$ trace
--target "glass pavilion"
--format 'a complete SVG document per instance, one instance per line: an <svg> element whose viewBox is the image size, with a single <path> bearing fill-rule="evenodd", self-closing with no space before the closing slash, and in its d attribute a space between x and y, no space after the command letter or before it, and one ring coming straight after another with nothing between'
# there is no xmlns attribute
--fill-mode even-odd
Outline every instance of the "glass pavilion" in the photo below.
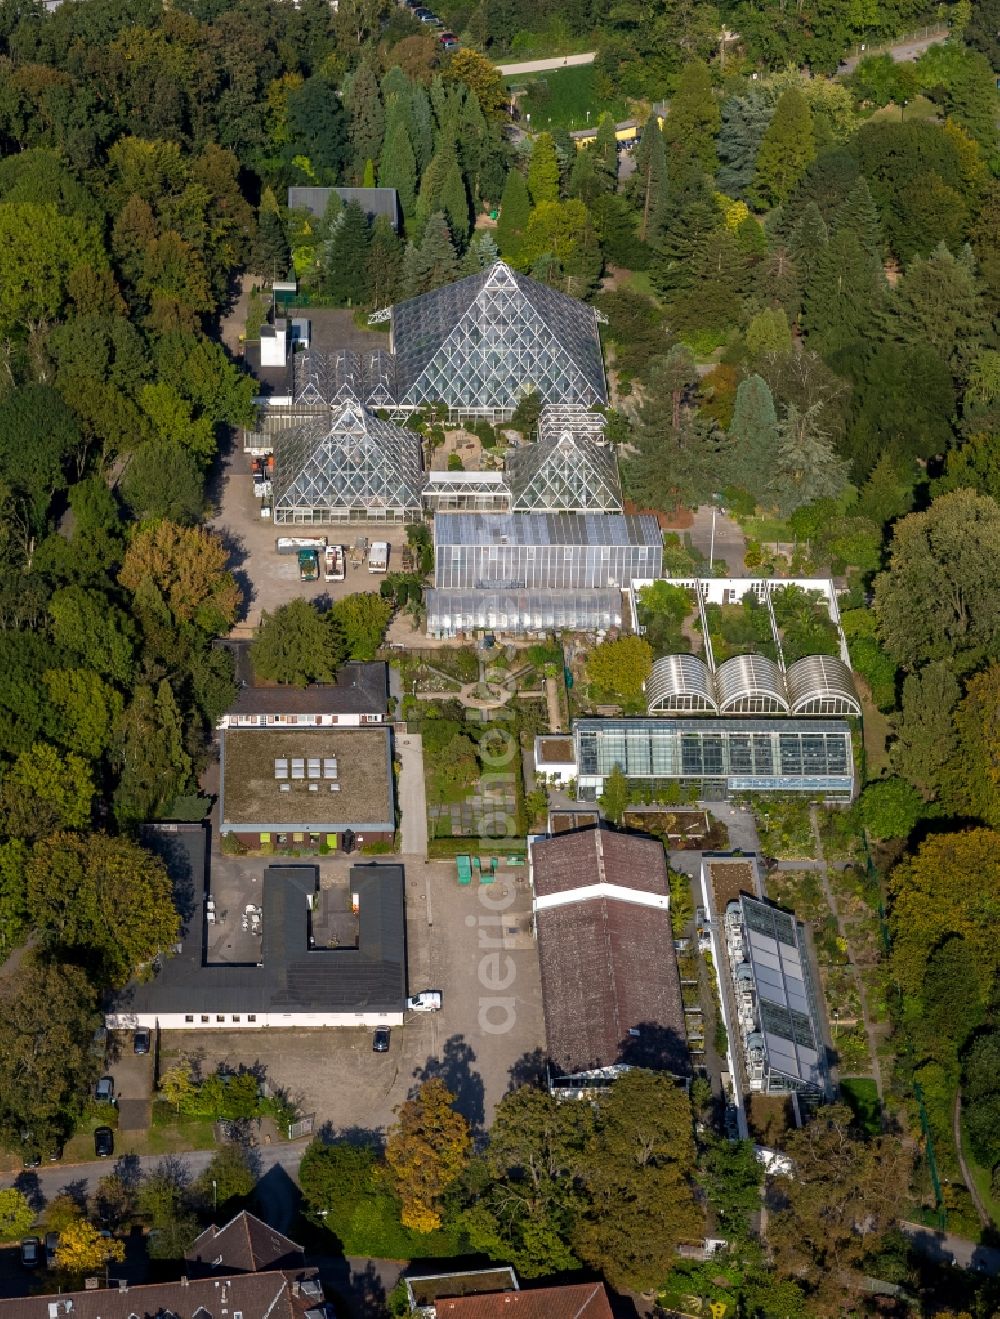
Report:
<svg viewBox="0 0 1000 1319"><path fill-rule="evenodd" d="M492 268L398 304L391 309L391 348L395 362L396 408L401 414L432 404L444 404L453 419L482 417L494 421L509 419L521 398L537 390L544 403L592 405L608 401L596 310L584 303L512 270L500 260Z"/></svg>

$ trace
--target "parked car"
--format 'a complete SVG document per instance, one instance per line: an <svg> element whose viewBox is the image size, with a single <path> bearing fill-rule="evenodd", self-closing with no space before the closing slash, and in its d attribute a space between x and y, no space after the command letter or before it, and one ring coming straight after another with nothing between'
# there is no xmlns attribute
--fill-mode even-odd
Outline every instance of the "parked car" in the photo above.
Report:
<svg viewBox="0 0 1000 1319"><path fill-rule="evenodd" d="M418 1013L426 1013L440 1011L442 1004L442 996L440 991L423 991L406 999L406 1010Z"/></svg>
<svg viewBox="0 0 1000 1319"><path fill-rule="evenodd" d="M390 1045L390 1029L387 1027L377 1027L374 1032L372 1048L374 1052L379 1053L388 1052Z"/></svg>
<svg viewBox="0 0 1000 1319"><path fill-rule="evenodd" d="M95 1155L100 1158L110 1157L114 1151L114 1140L112 1128L106 1126L102 1126L95 1129L94 1134L94 1141Z"/></svg>
<svg viewBox="0 0 1000 1319"><path fill-rule="evenodd" d="M40 1166L42 1159L40 1151L36 1148L30 1148L23 1154L23 1167L26 1169L34 1169Z"/></svg>
<svg viewBox="0 0 1000 1319"><path fill-rule="evenodd" d="M149 1053L150 1049L151 1034L148 1028L139 1028L134 1031L133 1040L134 1053L137 1055L144 1055Z"/></svg>
<svg viewBox="0 0 1000 1319"><path fill-rule="evenodd" d="M439 34L438 39L440 43L444 44L450 41L456 41L455 35L449 30L444 30Z"/></svg>
<svg viewBox="0 0 1000 1319"><path fill-rule="evenodd" d="M41 1243L38 1237L31 1236L22 1240L20 1247L20 1261L25 1268L32 1269L38 1267L41 1262Z"/></svg>
<svg viewBox="0 0 1000 1319"><path fill-rule="evenodd" d="M59 1243L59 1234L55 1232L48 1232L45 1237L45 1258L46 1266L50 1268L54 1266L56 1253Z"/></svg>
<svg viewBox="0 0 1000 1319"><path fill-rule="evenodd" d="M97 1102L114 1104L115 1100L114 1095L114 1078L110 1075L105 1075L100 1078L95 1087L95 1098Z"/></svg>
<svg viewBox="0 0 1000 1319"><path fill-rule="evenodd" d="M451 39L442 42L442 49L449 52L459 48L459 42L455 39Z"/></svg>

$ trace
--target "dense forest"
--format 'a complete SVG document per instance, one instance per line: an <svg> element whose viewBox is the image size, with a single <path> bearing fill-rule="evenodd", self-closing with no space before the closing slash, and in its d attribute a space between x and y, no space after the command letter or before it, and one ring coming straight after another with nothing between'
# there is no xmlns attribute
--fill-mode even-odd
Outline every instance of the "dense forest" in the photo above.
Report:
<svg viewBox="0 0 1000 1319"><path fill-rule="evenodd" d="M995 585L1000 536L1000 154L997 137L998 0L951 8L949 37L908 64L867 57L849 77L833 76L849 44L902 32L926 16L912 0L876 5L681 2L650 15L640 5L509 0L441 5L464 47L452 56L389 0L242 1L69 0L49 15L30 0L0 3L0 954L33 943L0 1017L0 1130L13 1141L29 1122L40 1142L70 1130L94 1066L87 1045L102 990L122 984L176 938L178 920L164 869L135 840L136 826L195 794L217 717L234 695L232 659L212 642L240 615L228 546L202 525L228 429L252 422L255 384L218 342L236 272L295 273L309 297L366 312L503 259L601 309L614 402L608 421L633 506L668 513L715 500L748 520L747 568L835 575L843 586L843 624L870 718L888 728L855 824L868 830L885 883L899 1122L916 1133L918 1082L930 1134L947 1141L956 1086L963 1085L971 1145L1000 1199L1000 965L993 923L1000 895L1000 596ZM621 1172L615 1153L636 1134L614 1105L600 1124L537 1098L513 1099L446 1207L465 1240L534 1274L590 1263L623 1285L654 1286L682 1229L648 1239L649 1205L695 1200L728 1228L747 1314L840 1313L845 1269L903 1277L905 1250L888 1229L907 1182L910 1144L892 1131L865 1143L840 1107L793 1138L801 1175L773 1223L769 1261L748 1230L760 1179L738 1149L693 1149L656 1125L662 1097L643 1094L643 1120L663 1147L655 1177ZM544 40L597 45L596 97L630 96L643 128L626 170L608 116L582 151L559 126L531 135L508 120L509 91L487 58ZM284 205L289 184L382 184L399 190L404 234L335 201L319 222ZM504 1215L503 1192L536 1155L551 1173L516 1221ZM607 1207L635 1194L616 1234ZM680 570L692 563L679 541L666 556ZM870 1231L855 1231L858 1200L868 1205Z"/></svg>

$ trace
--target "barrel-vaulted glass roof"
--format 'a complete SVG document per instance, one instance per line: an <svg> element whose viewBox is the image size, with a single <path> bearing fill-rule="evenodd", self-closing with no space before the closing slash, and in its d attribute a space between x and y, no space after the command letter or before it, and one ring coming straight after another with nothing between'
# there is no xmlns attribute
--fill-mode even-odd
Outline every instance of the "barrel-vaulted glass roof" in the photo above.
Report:
<svg viewBox="0 0 1000 1319"><path fill-rule="evenodd" d="M714 677L720 713L762 714L788 712L788 702L781 670L772 660L760 655L748 654L732 657L719 666Z"/></svg>
<svg viewBox="0 0 1000 1319"><path fill-rule="evenodd" d="M654 662L646 686L647 706L649 713L700 712L719 713L714 687L713 676L708 667L699 657L688 654L662 656Z"/></svg>
<svg viewBox="0 0 1000 1319"><path fill-rule="evenodd" d="M788 667L785 678L792 714L851 715L860 717L862 713L850 670L839 657L823 655L810 655L799 659Z"/></svg>

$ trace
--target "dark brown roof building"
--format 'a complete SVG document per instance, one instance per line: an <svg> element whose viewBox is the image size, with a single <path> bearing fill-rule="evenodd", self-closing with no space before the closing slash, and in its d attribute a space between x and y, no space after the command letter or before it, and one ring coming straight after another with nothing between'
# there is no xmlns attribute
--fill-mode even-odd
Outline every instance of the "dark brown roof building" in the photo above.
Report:
<svg viewBox="0 0 1000 1319"><path fill-rule="evenodd" d="M333 1307L327 1305L317 1271L311 1268L288 1271L269 1271L133 1286L122 1283L90 1290L0 1300L0 1319L124 1319L171 1315L175 1319L232 1319L238 1313L245 1319L333 1319Z"/></svg>
<svg viewBox="0 0 1000 1319"><path fill-rule="evenodd" d="M689 1065L680 984L670 923L668 878L663 846L653 840L597 829L562 835L535 843L532 848L533 905L539 949L548 1052L555 1076L578 1075L621 1065L647 1066L686 1075Z"/></svg>
<svg viewBox="0 0 1000 1319"><path fill-rule="evenodd" d="M452 1299L438 1299L435 1307L437 1319L612 1319L612 1313L604 1285L599 1282L546 1287L529 1290L465 1296Z"/></svg>
<svg viewBox="0 0 1000 1319"><path fill-rule="evenodd" d="M212 1225L199 1235L185 1255L192 1276L223 1273L248 1273L276 1269L293 1269L302 1265L304 1256L302 1247L252 1214L242 1211L221 1228Z"/></svg>

